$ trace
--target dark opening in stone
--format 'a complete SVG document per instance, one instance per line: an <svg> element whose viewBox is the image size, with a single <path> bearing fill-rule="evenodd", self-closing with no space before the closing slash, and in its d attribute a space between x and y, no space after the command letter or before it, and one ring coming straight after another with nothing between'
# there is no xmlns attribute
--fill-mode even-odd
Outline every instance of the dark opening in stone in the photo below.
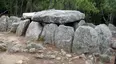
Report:
<svg viewBox="0 0 116 64"><path fill-rule="evenodd" d="M116 16L113 20L113 25L116 26Z"/></svg>
<svg viewBox="0 0 116 64"><path fill-rule="evenodd" d="M71 23L67 23L63 24L66 26L70 26L73 27L75 22L69 22Z"/></svg>

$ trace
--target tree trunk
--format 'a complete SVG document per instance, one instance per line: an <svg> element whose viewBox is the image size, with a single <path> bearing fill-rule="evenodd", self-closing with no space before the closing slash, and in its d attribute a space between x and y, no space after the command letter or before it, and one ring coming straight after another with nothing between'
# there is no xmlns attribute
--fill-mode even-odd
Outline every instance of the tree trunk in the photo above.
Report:
<svg viewBox="0 0 116 64"><path fill-rule="evenodd" d="M18 7L18 0L16 0L15 9L15 14L17 17Z"/></svg>
<svg viewBox="0 0 116 64"><path fill-rule="evenodd" d="M113 23L113 13L110 13L109 18L109 22L112 23Z"/></svg>
<svg viewBox="0 0 116 64"><path fill-rule="evenodd" d="M116 55L115 57L114 64L116 64Z"/></svg>
<svg viewBox="0 0 116 64"><path fill-rule="evenodd" d="M52 3L53 5L52 0L49 0L49 9L53 8L52 7Z"/></svg>
<svg viewBox="0 0 116 64"><path fill-rule="evenodd" d="M23 4L24 0L22 0L21 5L21 10L20 14L21 16L23 12L22 8L23 10Z"/></svg>

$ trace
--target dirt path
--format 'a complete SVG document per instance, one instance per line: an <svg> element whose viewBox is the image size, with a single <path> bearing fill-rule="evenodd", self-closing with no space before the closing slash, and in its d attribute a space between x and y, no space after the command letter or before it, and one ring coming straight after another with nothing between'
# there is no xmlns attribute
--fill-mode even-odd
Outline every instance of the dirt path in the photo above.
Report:
<svg viewBox="0 0 116 64"><path fill-rule="evenodd" d="M37 59L33 57L37 54L23 53L15 53L11 54L13 53L3 52L5 53L0 53L0 64L16 64L18 62L25 61L25 64L85 64L84 60L79 60L81 59L77 60L75 60L77 59L73 60L73 62L69 62L69 60L65 59L58 61L60 60L52 59ZM27 39L22 36L22 37L17 36L14 34L6 32L0 32L0 41L8 42L12 42L19 43L23 44L27 42ZM49 52L50 51L56 51L56 48L50 45L49 47L48 45L46 52L45 53Z"/></svg>
<svg viewBox="0 0 116 64"><path fill-rule="evenodd" d="M4 32L0 32L0 40L7 42L7 41L10 42L23 43L25 43L27 41L24 37L20 36L22 37L17 36L12 33Z"/></svg>
<svg viewBox="0 0 116 64"><path fill-rule="evenodd" d="M45 59L47 58L37 59L35 57L36 54L28 53L12 53L4 52L0 52L0 64L85 64L85 60L77 58L71 61L69 60L76 56L73 55L71 58L65 58L62 56L58 56L62 58L59 60L57 59L59 58L55 59L57 58L53 59L47 59L49 58ZM23 44L27 42L28 40L22 36L23 37L19 37L14 34L6 32L2 33L4 32L0 32L0 41L9 42L14 42ZM51 52L58 51L59 53L58 49L53 46L49 45L51 46L47 46L47 48L46 52L43 53L47 53L51 51ZM108 64L113 64L113 62L112 62Z"/></svg>

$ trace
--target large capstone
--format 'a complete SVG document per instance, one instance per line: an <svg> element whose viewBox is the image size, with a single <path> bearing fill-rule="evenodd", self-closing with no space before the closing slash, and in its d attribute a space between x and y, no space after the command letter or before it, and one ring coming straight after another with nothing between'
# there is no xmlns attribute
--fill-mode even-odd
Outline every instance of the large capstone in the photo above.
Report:
<svg viewBox="0 0 116 64"><path fill-rule="evenodd" d="M71 52L71 47L74 33L74 29L73 28L68 26L60 25L56 31L55 32L55 46L58 48L63 49L69 52Z"/></svg>
<svg viewBox="0 0 116 64"><path fill-rule="evenodd" d="M0 31L2 32L7 31L8 27L8 21L9 17L7 16L2 16L0 19Z"/></svg>
<svg viewBox="0 0 116 64"><path fill-rule="evenodd" d="M74 22L85 18L85 14L75 10L44 10L46 11L41 11L36 13L32 18L33 21L37 21L39 22L42 21L40 22L51 23L56 23L60 24Z"/></svg>
<svg viewBox="0 0 116 64"><path fill-rule="evenodd" d="M36 12L31 12L29 13L23 13L23 18L27 19L31 19L35 13Z"/></svg>
<svg viewBox="0 0 116 64"><path fill-rule="evenodd" d="M43 30L41 38L42 38L46 41L44 41L45 45L46 43L49 44L53 44L54 45L55 36L55 32L58 27L56 24L49 24L45 25L45 26Z"/></svg>
<svg viewBox="0 0 116 64"><path fill-rule="evenodd" d="M30 22L30 20L28 19L25 20L20 22L19 26L17 27L16 34L19 36L25 35L25 33L27 29Z"/></svg>
<svg viewBox="0 0 116 64"><path fill-rule="evenodd" d="M42 26L39 24L41 23L35 22L32 21L29 26L26 32L26 38L30 39L31 40L38 40L42 31Z"/></svg>
<svg viewBox="0 0 116 64"><path fill-rule="evenodd" d="M112 36L112 34L109 28L107 28L109 27L104 24L101 24L97 26L96 25L95 29L98 33L99 36L100 48L101 53L107 53L109 48L110 48L110 44Z"/></svg>
<svg viewBox="0 0 116 64"><path fill-rule="evenodd" d="M96 30L89 26L79 26L76 30L75 34L74 35L74 40L73 41L72 52L79 54L86 53L90 54L88 53L99 53L100 52L99 49L99 44L98 37L99 39L98 34L96 31Z"/></svg>

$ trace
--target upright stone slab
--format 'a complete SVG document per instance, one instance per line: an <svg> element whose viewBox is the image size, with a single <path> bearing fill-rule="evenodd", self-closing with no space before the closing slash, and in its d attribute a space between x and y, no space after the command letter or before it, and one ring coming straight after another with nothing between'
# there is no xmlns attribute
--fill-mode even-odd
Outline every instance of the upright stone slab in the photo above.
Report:
<svg viewBox="0 0 116 64"><path fill-rule="evenodd" d="M112 40L111 45L110 43L111 48L115 50L116 48L116 40Z"/></svg>
<svg viewBox="0 0 116 64"><path fill-rule="evenodd" d="M16 35L20 36L25 35L25 33L27 29L30 22L30 20L28 19L25 20L20 22L19 26L18 26L16 31Z"/></svg>
<svg viewBox="0 0 116 64"><path fill-rule="evenodd" d="M72 52L79 54L88 53L97 53L95 52L99 53L100 51L99 52L99 47L98 34L95 29L91 28L93 27L85 26L79 26L76 30L74 36L73 44L72 48Z"/></svg>
<svg viewBox="0 0 116 64"><path fill-rule="evenodd" d="M12 23L12 25L10 31L11 32L15 33L17 29L18 25L19 27L19 22L15 23Z"/></svg>
<svg viewBox="0 0 116 64"><path fill-rule="evenodd" d="M112 32L112 36L115 37L116 37L116 28L113 24L109 24L108 26L111 32Z"/></svg>
<svg viewBox="0 0 116 64"><path fill-rule="evenodd" d="M26 38L27 38L31 40L38 40L42 31L42 25L41 27L40 23L32 21L29 26L26 32Z"/></svg>
<svg viewBox="0 0 116 64"><path fill-rule="evenodd" d="M95 28L97 26L92 23L86 23L82 25L85 26L89 26L93 28Z"/></svg>
<svg viewBox="0 0 116 64"><path fill-rule="evenodd" d="M47 44L53 44L54 46L55 36L55 32L58 27L56 24L49 24L45 25L45 26L43 30L41 38L45 39L44 40L44 43Z"/></svg>
<svg viewBox="0 0 116 64"><path fill-rule="evenodd" d="M95 28L98 33L99 36L100 48L101 53L106 53L110 47L111 37L112 39L112 34L109 28L107 28L109 27L104 24L101 24L95 27Z"/></svg>
<svg viewBox="0 0 116 64"><path fill-rule="evenodd" d="M12 27L13 23L16 23L21 21L19 17L14 16L10 16L10 18L8 20L8 30L6 31L10 31Z"/></svg>
<svg viewBox="0 0 116 64"><path fill-rule="evenodd" d="M73 27L66 26L62 25L60 25L56 31L55 34L55 46L58 48L63 49L69 52L71 51L71 47L74 34L74 30Z"/></svg>
<svg viewBox="0 0 116 64"><path fill-rule="evenodd" d="M10 16L10 18L9 19L13 22L18 22L22 19L21 18L14 16Z"/></svg>
<svg viewBox="0 0 116 64"><path fill-rule="evenodd" d="M8 27L8 21L9 17L7 16L1 16L0 21L0 31L2 32L7 31Z"/></svg>
<svg viewBox="0 0 116 64"><path fill-rule="evenodd" d="M82 20L78 23L79 22L75 22L74 27L76 29L80 26L81 26L86 23L84 20Z"/></svg>

